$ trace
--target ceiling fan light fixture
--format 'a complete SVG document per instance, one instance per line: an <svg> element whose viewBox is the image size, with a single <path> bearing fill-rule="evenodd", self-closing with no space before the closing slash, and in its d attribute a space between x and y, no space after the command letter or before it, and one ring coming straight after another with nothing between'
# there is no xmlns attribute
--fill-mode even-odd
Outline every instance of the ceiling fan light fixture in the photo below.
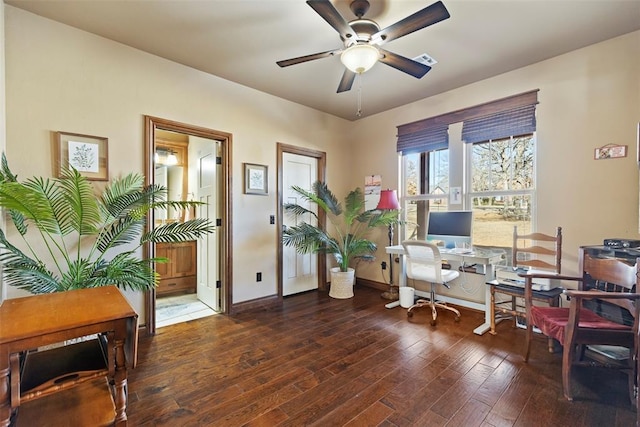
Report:
<svg viewBox="0 0 640 427"><path fill-rule="evenodd" d="M354 44L341 53L341 61L346 68L357 74L361 74L372 68L378 60L380 55L377 48L368 44Z"/></svg>

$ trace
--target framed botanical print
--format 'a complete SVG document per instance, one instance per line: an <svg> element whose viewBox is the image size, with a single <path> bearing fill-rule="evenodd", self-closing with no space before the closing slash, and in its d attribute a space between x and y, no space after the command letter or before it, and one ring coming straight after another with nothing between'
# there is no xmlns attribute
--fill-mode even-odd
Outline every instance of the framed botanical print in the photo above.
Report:
<svg viewBox="0 0 640 427"><path fill-rule="evenodd" d="M75 168L78 172L89 180L104 181L108 181L108 139L104 137L63 132L56 132L57 140L57 156L56 160L57 168L57 175L61 177L61 171L66 168L71 167Z"/></svg>
<svg viewBox="0 0 640 427"><path fill-rule="evenodd" d="M268 195L268 166L248 163L244 163L244 190L245 194Z"/></svg>

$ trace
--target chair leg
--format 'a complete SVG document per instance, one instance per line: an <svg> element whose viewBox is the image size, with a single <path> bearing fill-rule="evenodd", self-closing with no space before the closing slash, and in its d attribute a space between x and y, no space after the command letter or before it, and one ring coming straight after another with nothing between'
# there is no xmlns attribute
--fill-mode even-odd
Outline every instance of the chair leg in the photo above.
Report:
<svg viewBox="0 0 640 427"><path fill-rule="evenodd" d="M433 326L437 325L436 324L437 314L436 305L432 300L430 305L432 310L432 319L430 323Z"/></svg>
<svg viewBox="0 0 640 427"><path fill-rule="evenodd" d="M496 328L496 323L495 319L496 315L495 304L495 290L493 286L491 286L490 289L490 334L495 335L496 335L495 326Z"/></svg>
<svg viewBox="0 0 640 427"><path fill-rule="evenodd" d="M632 406L638 409L638 388L636 382L637 374L636 369L636 362L634 357L629 357L628 362L628 368L626 371L628 377L628 381L629 395Z"/></svg>
<svg viewBox="0 0 640 427"><path fill-rule="evenodd" d="M438 307L452 312L457 316L453 319L457 322L459 321L461 316L460 312L456 309L447 305L446 303L442 303L436 302L435 290L433 284L431 284L430 299L428 300L424 299L420 299L413 305L407 310L407 316L412 318L414 309L429 306L432 312L432 319L429 323L433 326L435 326L437 322L437 309Z"/></svg>
<svg viewBox="0 0 640 427"><path fill-rule="evenodd" d="M437 307L453 312L456 316L454 319L455 321L459 321L461 316L460 312L456 309L447 305L444 303L435 303L434 305Z"/></svg>
<svg viewBox="0 0 640 427"><path fill-rule="evenodd" d="M525 363L529 361L528 360L530 355L531 344L533 332L533 327L529 319L527 319L526 337L525 348L525 352L524 359Z"/></svg>
<svg viewBox="0 0 640 427"><path fill-rule="evenodd" d="M573 401L573 396L571 390L571 385L570 381L572 368L575 355L575 345L567 343L564 344L562 367L563 391L565 396L569 401Z"/></svg>

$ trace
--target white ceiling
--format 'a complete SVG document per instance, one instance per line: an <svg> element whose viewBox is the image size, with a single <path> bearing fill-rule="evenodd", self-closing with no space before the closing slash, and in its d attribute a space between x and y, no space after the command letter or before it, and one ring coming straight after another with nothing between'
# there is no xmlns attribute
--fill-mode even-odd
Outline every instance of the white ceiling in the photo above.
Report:
<svg viewBox="0 0 640 427"><path fill-rule="evenodd" d="M351 90L337 95L336 90L343 72L339 57L331 57L283 68L277 66L276 61L343 47L338 33L302 0L5 0L6 3L252 88L350 120L356 120L358 79ZM421 80L379 63L362 76L361 85L363 117L377 113L537 62L592 44L640 29L640 0L443 0L451 18L386 44L385 49L409 58L427 53L439 62ZM371 8L365 17L374 20L383 28L431 4L434 0L371 0ZM347 20L353 19L348 0L333 0L334 5Z"/></svg>

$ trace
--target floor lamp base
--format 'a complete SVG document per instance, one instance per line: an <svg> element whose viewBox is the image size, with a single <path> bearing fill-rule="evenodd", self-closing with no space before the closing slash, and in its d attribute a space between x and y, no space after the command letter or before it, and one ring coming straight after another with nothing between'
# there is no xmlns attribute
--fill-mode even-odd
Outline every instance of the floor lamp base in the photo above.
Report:
<svg viewBox="0 0 640 427"><path fill-rule="evenodd" d="M399 300L399 287L394 285L390 285L390 287L389 291L387 291L381 294L382 299L393 300Z"/></svg>

